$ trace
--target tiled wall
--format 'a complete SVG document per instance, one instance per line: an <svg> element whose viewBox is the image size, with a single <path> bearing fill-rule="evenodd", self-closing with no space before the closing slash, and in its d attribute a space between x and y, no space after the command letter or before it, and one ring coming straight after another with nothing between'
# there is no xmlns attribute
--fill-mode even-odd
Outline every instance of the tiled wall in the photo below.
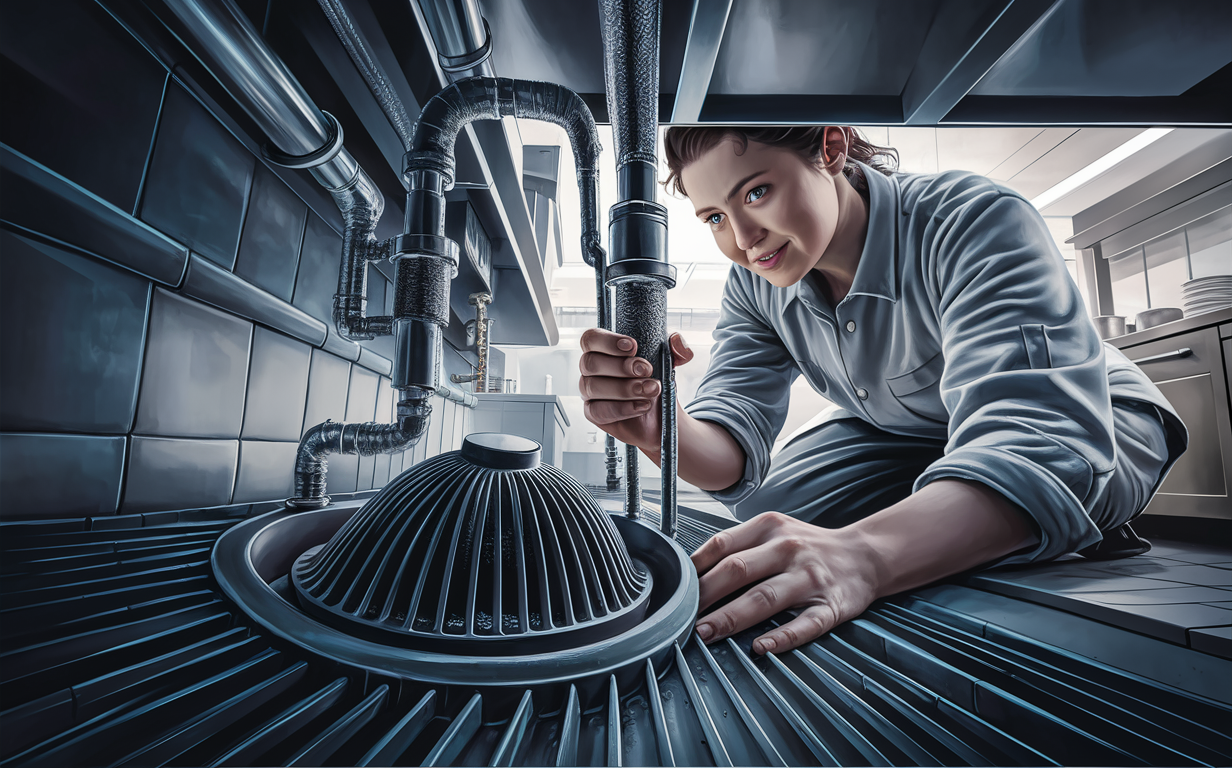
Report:
<svg viewBox="0 0 1232 768"><path fill-rule="evenodd" d="M284 180L285 171L268 167L199 100L188 85L93 1L47 0L6 9L0 75L6 83L0 135L6 154L77 194L121 229L140 230L143 223L190 251L179 280L149 277L122 265L114 243L73 211L31 219L7 199L0 217L0 518L53 518L148 512L280 499L290 495L296 444L305 430L326 419L389 422L394 414L389 338L359 345L340 338L329 324L341 250L338 213L307 204ZM329 461L329 492L339 493L377 488L415 461L458 447L467 425L467 410L437 397L430 431L412 452L380 457L333 456ZM381 314L393 295L388 279L374 269L370 279L370 314ZM466 362L446 346L446 372L468 372Z"/></svg>

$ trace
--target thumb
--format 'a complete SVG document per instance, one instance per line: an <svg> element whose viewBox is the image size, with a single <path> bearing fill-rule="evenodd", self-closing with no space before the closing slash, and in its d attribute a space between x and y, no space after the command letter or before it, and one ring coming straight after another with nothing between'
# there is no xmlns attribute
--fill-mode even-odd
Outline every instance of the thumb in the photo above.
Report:
<svg viewBox="0 0 1232 768"><path fill-rule="evenodd" d="M672 353L674 366L679 366L690 362L693 358L695 353L687 344L680 333L673 333L669 339L669 343Z"/></svg>

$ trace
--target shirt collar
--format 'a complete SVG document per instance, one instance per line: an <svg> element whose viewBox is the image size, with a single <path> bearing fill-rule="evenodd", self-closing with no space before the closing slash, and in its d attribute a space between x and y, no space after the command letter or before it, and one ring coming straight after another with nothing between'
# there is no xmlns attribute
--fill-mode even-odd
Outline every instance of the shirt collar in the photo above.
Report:
<svg viewBox="0 0 1232 768"><path fill-rule="evenodd" d="M898 251L897 247L898 217L901 206L896 182L870 166L857 162L864 174L869 190L869 220L865 243L848 296L856 295L873 297L895 302L898 298ZM789 301L798 298L800 292L808 283L806 278L784 289Z"/></svg>

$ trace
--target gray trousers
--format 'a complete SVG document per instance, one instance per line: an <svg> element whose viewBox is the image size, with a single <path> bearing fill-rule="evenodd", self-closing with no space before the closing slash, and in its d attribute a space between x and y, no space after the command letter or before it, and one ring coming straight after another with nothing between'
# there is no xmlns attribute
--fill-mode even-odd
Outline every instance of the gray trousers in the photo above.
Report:
<svg viewBox="0 0 1232 768"><path fill-rule="evenodd" d="M742 521L767 511L778 511L827 528L839 528L870 515L909 496L916 478L944 453L945 441L891 434L855 417L828 421L793 438L772 460L766 480L752 495L734 505L733 514ZM1133 519L1143 510L1158 485L1169 453L1163 418L1153 405L1131 400L1112 400L1116 449L1116 470L1088 513L1100 531L1109 531Z"/></svg>

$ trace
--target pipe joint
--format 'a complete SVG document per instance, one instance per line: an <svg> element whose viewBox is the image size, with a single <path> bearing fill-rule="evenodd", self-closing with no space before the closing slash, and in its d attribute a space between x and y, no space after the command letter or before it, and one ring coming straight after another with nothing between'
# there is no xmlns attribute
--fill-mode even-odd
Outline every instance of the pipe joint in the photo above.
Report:
<svg viewBox="0 0 1232 768"><path fill-rule="evenodd" d="M434 149L416 150L412 149L404 155L402 173L404 181L413 189L432 189L439 194L452 189L455 178L455 160L452 152L448 154ZM434 184L421 175L425 173L437 174L439 182ZM450 142L451 150L454 142Z"/></svg>
<svg viewBox="0 0 1232 768"><path fill-rule="evenodd" d="M262 147L262 154L270 162L285 168L301 170L315 168L333 160L343 150L344 132L342 126L334 116L323 109L320 113L325 117L329 125L329 135L324 145L315 151L304 155L295 156L287 154L278 149L271 143L267 142Z"/></svg>
<svg viewBox="0 0 1232 768"><path fill-rule="evenodd" d="M392 254L388 258L396 264L408 259L431 258L447 262L450 268L450 279L457 277L460 260L460 247L456 242L446 237L422 234L401 234L392 239Z"/></svg>
<svg viewBox="0 0 1232 768"><path fill-rule="evenodd" d="M480 66L490 58L492 51L492 38L489 26L486 19L482 19L485 38L482 44L474 50L460 55L447 55L442 52L438 53L438 61L443 71L449 74L465 72Z"/></svg>
<svg viewBox="0 0 1232 768"><path fill-rule="evenodd" d="M613 286L629 280L655 279L663 282L669 289L675 285L676 268L667 262L667 212L665 207L652 201L633 199L618 203L610 209L609 239L612 257L605 271L607 286Z"/></svg>

